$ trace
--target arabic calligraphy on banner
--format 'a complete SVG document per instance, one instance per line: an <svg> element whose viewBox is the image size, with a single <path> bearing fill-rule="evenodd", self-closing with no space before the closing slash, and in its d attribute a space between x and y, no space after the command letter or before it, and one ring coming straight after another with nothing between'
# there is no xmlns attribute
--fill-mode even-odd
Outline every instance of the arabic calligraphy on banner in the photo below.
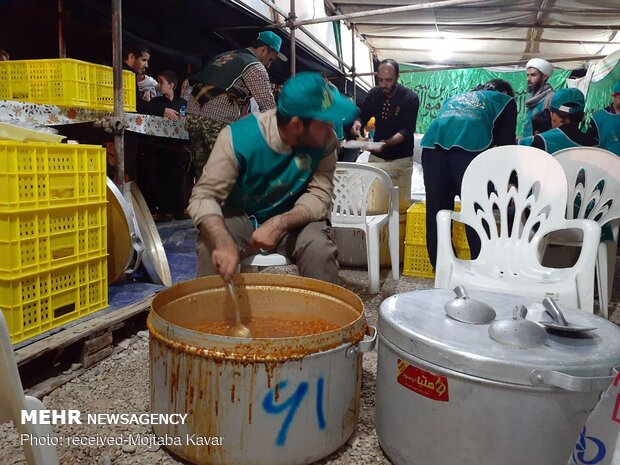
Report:
<svg viewBox="0 0 620 465"><path fill-rule="evenodd" d="M449 397L448 380L446 376L436 374L423 370L400 359L397 359L397 382L406 388L423 396L433 400L445 402L449 401Z"/></svg>
<svg viewBox="0 0 620 465"><path fill-rule="evenodd" d="M35 125L51 126L92 122L100 118L111 115L111 113L81 108L63 107L14 101L0 100L0 121L10 122L15 121ZM189 137L185 125L185 117L175 121L171 121L164 117L131 113L124 113L124 121L127 131L154 136L188 140Z"/></svg>

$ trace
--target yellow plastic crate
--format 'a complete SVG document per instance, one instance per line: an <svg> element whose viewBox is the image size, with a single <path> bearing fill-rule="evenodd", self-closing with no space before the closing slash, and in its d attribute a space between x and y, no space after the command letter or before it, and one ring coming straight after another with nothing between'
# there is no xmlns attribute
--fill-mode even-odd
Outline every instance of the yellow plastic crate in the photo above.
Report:
<svg viewBox="0 0 620 465"><path fill-rule="evenodd" d="M51 268L105 255L107 254L106 213L106 202L95 204L65 207L42 210L30 210L12 213L0 213L0 279L13 279L28 273L41 272Z"/></svg>
<svg viewBox="0 0 620 465"><path fill-rule="evenodd" d="M23 143L0 140L0 212L21 211L28 209L38 209L59 206L72 206L106 201L106 150L99 146L67 144Z"/></svg>
<svg viewBox="0 0 620 465"><path fill-rule="evenodd" d="M86 62L72 59L47 59L43 60L24 60L0 61L0 100L13 100L70 107L76 107L107 111L113 111L113 71L111 67ZM125 111L136 111L136 84L135 75L130 71L123 71L123 99Z"/></svg>
<svg viewBox="0 0 620 465"><path fill-rule="evenodd" d="M107 258L104 256L68 266L47 271L12 280L0 280L0 305L7 323L12 343L19 342L106 307L108 298L107 291Z"/></svg>
<svg viewBox="0 0 620 465"><path fill-rule="evenodd" d="M405 243L405 256L403 266L403 275L409 276L429 278L434 278L434 274L432 266L429 259L426 244L415 244ZM471 256L469 248L457 248L456 250L458 258L465 260L470 260Z"/></svg>
<svg viewBox="0 0 620 465"><path fill-rule="evenodd" d="M406 243L422 245L426 244L426 207L424 202L417 202L410 206L407 212L406 239ZM453 222L452 240L456 248L461 248L468 247L468 245L465 233L465 228L463 223ZM455 207L455 211L460 212L460 203L456 203Z"/></svg>
<svg viewBox="0 0 620 465"><path fill-rule="evenodd" d="M408 276L412 276L428 278L434 278L433 268L429 259L427 249L425 244L412 244L406 242L404 255L403 270L402 274Z"/></svg>

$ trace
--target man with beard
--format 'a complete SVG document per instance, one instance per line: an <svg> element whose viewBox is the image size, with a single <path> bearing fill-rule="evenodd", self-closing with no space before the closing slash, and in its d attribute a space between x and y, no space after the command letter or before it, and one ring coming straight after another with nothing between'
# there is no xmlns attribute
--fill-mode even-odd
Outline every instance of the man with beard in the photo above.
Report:
<svg viewBox="0 0 620 465"><path fill-rule="evenodd" d="M377 72L377 80L378 86L370 90L361 110L360 119L356 120L351 129L352 134L359 136L362 128L374 115L376 123L374 140L386 143L383 147L372 152L376 156L386 160L393 160L413 157L414 137L419 106L419 99L416 93L402 85L398 84L399 70L399 64L390 58L380 62Z"/></svg>
<svg viewBox="0 0 620 465"><path fill-rule="evenodd" d="M609 151L620 156L620 80L614 86L611 94L612 100L612 104L605 108L595 112L592 118L588 132L591 136L599 140L599 147Z"/></svg>
<svg viewBox="0 0 620 465"><path fill-rule="evenodd" d="M218 136L201 176L193 190L188 210L199 232L197 243L197 276L219 274L226 282L231 280L241 259L263 250L276 250L296 264L301 275L334 283L338 283L337 249L330 237L329 215L331 211L334 172L336 167L336 150L338 146L334 126L352 121L357 109L351 100L330 89L320 74L301 72L284 83L276 109L247 116L223 129Z"/></svg>
<svg viewBox="0 0 620 465"><path fill-rule="evenodd" d="M529 96L525 103L526 107L526 117L523 129L523 137L528 137L533 135L532 122L533 115L538 113L548 107L554 92L547 82L553 72L553 65L545 60L537 58L533 58L526 63L527 81L527 88Z"/></svg>
<svg viewBox="0 0 620 465"><path fill-rule="evenodd" d="M225 126L240 119L248 113L250 99L254 98L260 111L270 110L276 106L267 70L276 59L287 61L287 58L279 51L283 40L272 31L262 31L249 47L225 52L210 59L202 70L188 79L190 85L187 109L187 128L189 135L196 180L200 177L204 166L219 133Z"/></svg>

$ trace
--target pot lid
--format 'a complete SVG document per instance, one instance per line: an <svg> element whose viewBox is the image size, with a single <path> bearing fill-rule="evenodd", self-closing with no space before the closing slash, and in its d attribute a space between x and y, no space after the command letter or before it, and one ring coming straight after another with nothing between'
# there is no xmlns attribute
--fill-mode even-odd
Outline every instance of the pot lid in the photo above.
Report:
<svg viewBox="0 0 620 465"><path fill-rule="evenodd" d="M145 248L142 261L149 276L155 284L161 284L167 287L172 286L172 281L171 274L167 258L159 233L150 213L148 206L140 190L135 182L128 182L123 185L125 198L132 204L139 229Z"/></svg>
<svg viewBox="0 0 620 465"><path fill-rule="evenodd" d="M131 205L127 201L114 183L110 178L106 178L107 188L107 232L108 258L107 262L108 276L108 282L111 284L117 281L130 266L135 253L135 241L139 241L141 245L141 239L139 233L134 226L134 216Z"/></svg>
<svg viewBox="0 0 620 465"><path fill-rule="evenodd" d="M620 366L620 328L604 319L582 311L561 307L566 320L576 325L596 327L596 330L583 333L557 332L548 332L546 341L538 346L526 348L502 344L489 336L490 324L471 324L455 320L447 315L444 309L445 304L454 298L454 291L446 289L433 289L402 293L386 299L380 306L378 327L380 336L407 353L431 363L461 373L492 380L516 384L531 385L532 370L555 371L582 376L602 376L609 375L611 368ZM521 296L479 291L468 291L471 298L488 304L496 313L496 320L512 320L515 307L523 305L527 308L527 319L534 322L549 319L541 302Z"/></svg>

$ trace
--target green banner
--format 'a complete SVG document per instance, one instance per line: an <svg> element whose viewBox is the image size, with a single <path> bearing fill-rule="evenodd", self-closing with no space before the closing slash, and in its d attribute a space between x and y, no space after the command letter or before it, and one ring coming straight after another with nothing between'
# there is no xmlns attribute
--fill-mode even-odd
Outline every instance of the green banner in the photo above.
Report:
<svg viewBox="0 0 620 465"><path fill-rule="evenodd" d="M514 91L519 113L517 129L517 135L522 134L522 128L525 117L525 102L527 98L527 84L525 71L503 72L490 71L483 68L474 68L439 71L426 71L400 74L400 82L416 92L420 99L420 107L418 115L416 132L424 133L438 113L441 105L447 98L469 90L479 84L483 84L493 79L502 79L510 83ZM566 87L566 81L571 71L557 68L548 82L555 89ZM400 65L402 70L415 68L407 65Z"/></svg>
<svg viewBox="0 0 620 465"><path fill-rule="evenodd" d="M611 103L611 94L614 84L620 80L620 61L610 73L601 80L590 84L586 101L586 105L585 109L586 113L586 119L588 122L592 114L599 109L609 106Z"/></svg>

